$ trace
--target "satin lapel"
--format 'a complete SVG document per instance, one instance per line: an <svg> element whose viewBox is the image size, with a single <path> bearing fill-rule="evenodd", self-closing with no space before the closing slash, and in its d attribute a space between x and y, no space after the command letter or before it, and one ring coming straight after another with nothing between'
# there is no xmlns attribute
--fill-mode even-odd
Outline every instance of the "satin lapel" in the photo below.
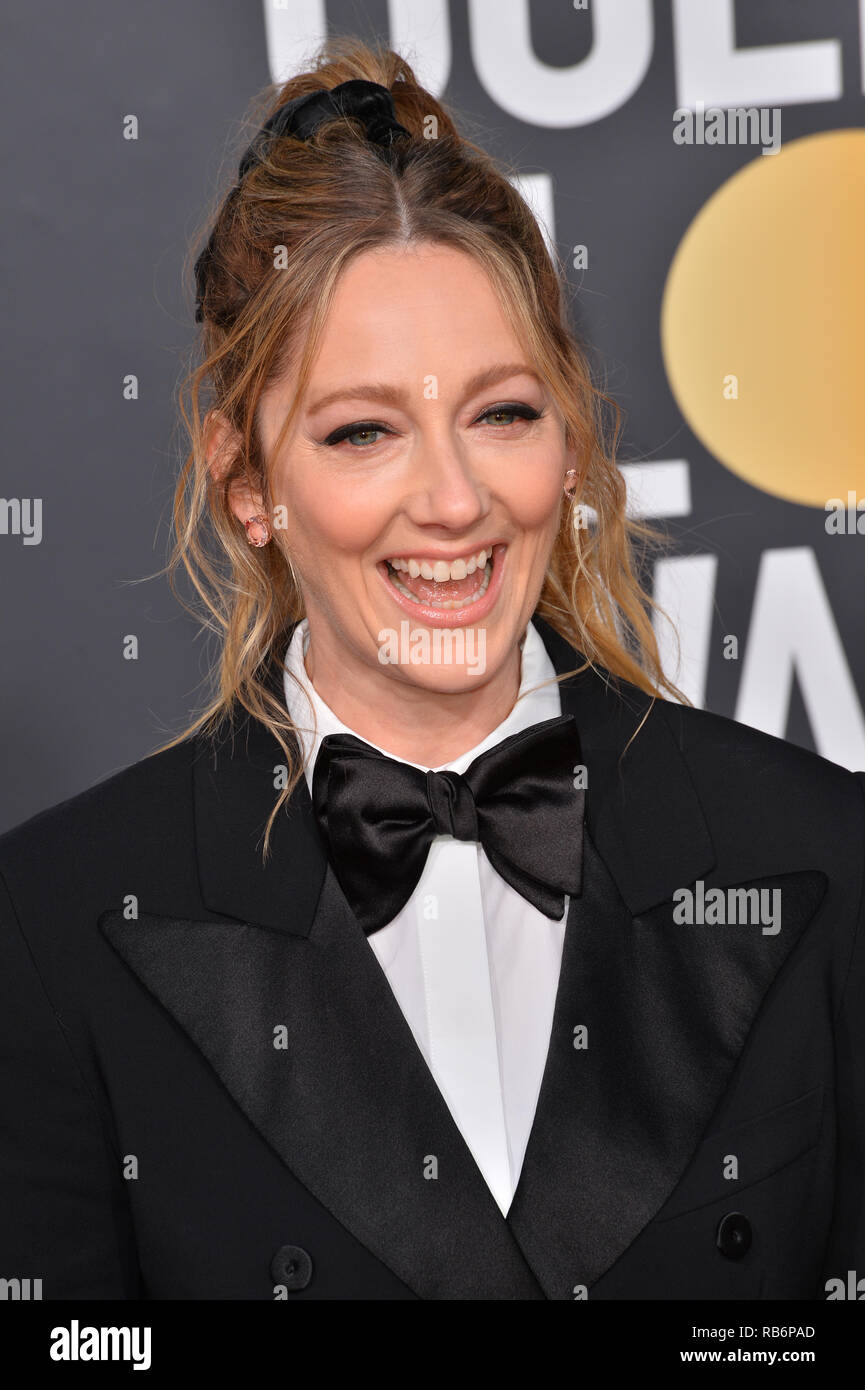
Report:
<svg viewBox="0 0 865 1390"><path fill-rule="evenodd" d="M629 1246L674 1189L725 1091L765 993L821 902L827 883L822 872L805 870L729 885L716 877L714 846L686 766L662 709L632 686L617 690L590 670L561 684L562 708L576 715L588 777L582 894L571 899L550 1044L533 1127L508 1222L549 1299L573 1299L580 1285L589 1288ZM784 922L778 934L764 934L760 925L676 925L673 893L700 879L708 886L780 888ZM535 619L559 674L574 667L576 654L548 625ZM624 756L620 755L645 714L646 719Z"/></svg>
<svg viewBox="0 0 865 1390"><path fill-rule="evenodd" d="M275 821L267 867L262 867L260 844L285 756L258 721L245 721L214 751L202 745L194 766L195 814L199 874L204 905L224 921L190 921L141 913L135 922L112 910L102 914L99 927L135 974L186 1031L240 1107L290 1170L332 1214L420 1297L437 1299L541 1299L545 1298L456 1126L389 985L326 860L304 779ZM271 689L279 691L278 674L271 674Z"/></svg>

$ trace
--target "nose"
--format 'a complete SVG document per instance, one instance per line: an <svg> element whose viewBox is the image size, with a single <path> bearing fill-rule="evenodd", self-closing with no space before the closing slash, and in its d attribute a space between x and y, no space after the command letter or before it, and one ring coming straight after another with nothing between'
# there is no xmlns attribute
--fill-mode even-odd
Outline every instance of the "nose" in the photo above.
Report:
<svg viewBox="0 0 865 1390"><path fill-rule="evenodd" d="M467 448L444 429L422 439L418 445L413 467L410 492L405 509L411 520L419 526L432 527L436 525L456 530L470 528L489 513L491 503L489 486L479 474Z"/></svg>

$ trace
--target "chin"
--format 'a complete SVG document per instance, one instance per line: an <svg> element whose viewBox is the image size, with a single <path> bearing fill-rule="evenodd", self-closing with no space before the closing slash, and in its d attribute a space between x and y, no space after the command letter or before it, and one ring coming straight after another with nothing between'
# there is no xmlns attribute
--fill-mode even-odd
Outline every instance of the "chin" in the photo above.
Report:
<svg viewBox="0 0 865 1390"><path fill-rule="evenodd" d="M455 695L470 693L479 689L485 684L492 673L482 662L475 665L452 666L445 668L403 666L399 669L402 681L432 694Z"/></svg>
<svg viewBox="0 0 865 1390"><path fill-rule="evenodd" d="M465 693L477 689L493 676L512 654L521 634L515 629L506 636L486 626L449 628L429 627L425 623L404 618L391 626L384 625L380 631L388 635L377 643L378 660L382 667L395 673L396 678L431 692L447 694Z"/></svg>

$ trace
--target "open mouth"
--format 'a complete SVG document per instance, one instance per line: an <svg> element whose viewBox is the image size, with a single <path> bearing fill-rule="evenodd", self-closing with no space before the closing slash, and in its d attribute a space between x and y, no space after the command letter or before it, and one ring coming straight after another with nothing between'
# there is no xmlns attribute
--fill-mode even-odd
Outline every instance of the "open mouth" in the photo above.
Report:
<svg viewBox="0 0 865 1390"><path fill-rule="evenodd" d="M395 556L380 563L379 568L392 591L399 596L400 606L409 609L416 608L419 619L430 613L468 617L470 610L478 608L488 596L494 598L491 588L498 588L503 557L507 548L506 544L493 544L450 560L434 559L418 555Z"/></svg>
<svg viewBox="0 0 865 1390"><path fill-rule="evenodd" d="M399 592L419 604L429 604L442 609L463 608L476 601L486 592L492 573L492 550L485 549L451 563L440 561L432 562L401 558L386 562L389 579Z"/></svg>

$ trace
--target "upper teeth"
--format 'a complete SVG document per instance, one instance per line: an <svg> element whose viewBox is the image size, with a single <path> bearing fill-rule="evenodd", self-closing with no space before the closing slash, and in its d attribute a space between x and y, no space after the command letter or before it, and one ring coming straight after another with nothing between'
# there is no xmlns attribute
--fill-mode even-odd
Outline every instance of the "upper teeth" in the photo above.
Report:
<svg viewBox="0 0 865 1390"><path fill-rule="evenodd" d="M462 557L451 562L440 560L432 562L411 557L405 558L392 558L389 562L395 569L407 571L412 578L421 577L439 582L462 579L474 573L476 569L483 569L492 553L491 549L484 549L467 557Z"/></svg>

